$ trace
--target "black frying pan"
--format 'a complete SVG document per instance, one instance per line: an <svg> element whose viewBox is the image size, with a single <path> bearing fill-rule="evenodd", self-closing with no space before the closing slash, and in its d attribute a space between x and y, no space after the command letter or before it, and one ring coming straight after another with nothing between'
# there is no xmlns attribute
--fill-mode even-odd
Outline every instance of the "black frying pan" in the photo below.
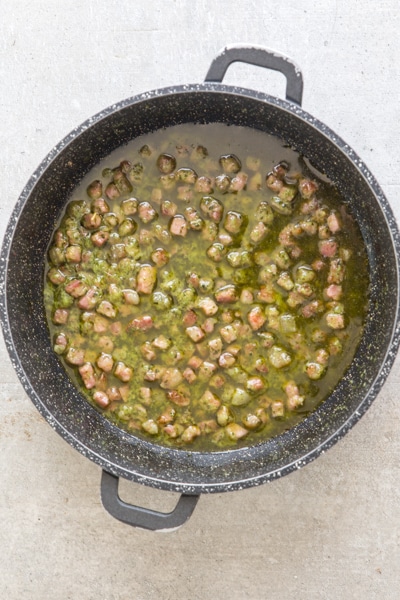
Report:
<svg viewBox="0 0 400 600"><path fill-rule="evenodd" d="M393 363L399 342L399 233L391 210L377 182L357 155L333 132L301 108L302 75L290 60L260 48L234 47L224 50L213 62L204 83L155 90L120 102L98 114L73 131L49 153L26 185L11 216L1 252L0 307L5 340L13 364L26 391L40 412L54 429L76 449L103 468L102 497L104 505L117 518L132 525L153 529L170 529L181 525L190 515L201 493L220 492L255 486L286 474L310 462L344 435L359 419L379 392ZM363 336L351 366L326 401L311 415L291 430L273 439L248 448L208 453L169 449L135 437L114 426L89 405L70 380L53 350L46 322L43 300L45 254L55 225L74 187L92 167L115 149L137 136L157 129L187 122L220 122L251 127L278 136L308 158L315 167L330 178L346 198L362 232L369 257L371 287L370 306ZM281 71L287 78L286 101L256 91L221 84L227 67L236 60ZM118 497L119 476L154 487L183 493L173 513L163 514L124 504Z"/></svg>

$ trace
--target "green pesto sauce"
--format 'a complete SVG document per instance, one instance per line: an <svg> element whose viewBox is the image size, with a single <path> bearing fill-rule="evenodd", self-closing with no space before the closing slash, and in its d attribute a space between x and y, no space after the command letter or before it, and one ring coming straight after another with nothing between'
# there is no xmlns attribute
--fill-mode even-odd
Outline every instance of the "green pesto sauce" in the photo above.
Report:
<svg viewBox="0 0 400 600"><path fill-rule="evenodd" d="M60 360L76 385L91 404L118 427L162 445L209 451L252 445L280 434L306 417L327 397L340 380L351 362L361 337L368 304L368 263L363 240L346 202L332 185L309 171L300 155L276 138L251 129L220 124L174 126L140 137L116 151L88 174L69 200L82 203L73 216L70 202L56 229L68 239L67 244L79 246L86 260L77 263L64 257L57 261L51 251L56 244L56 233L49 250L48 269L58 268L66 278L59 286L46 278L44 296L50 333L53 340L62 332L68 340L66 351L60 354ZM274 208L272 198L278 195L266 186L266 177L281 160L290 164L289 177L296 179L308 178L319 184L315 196L326 214L337 214L341 224L340 231L328 235L338 243L334 257L322 257L325 265L320 271L314 270L311 295L295 306L287 305L290 291L280 286L276 281L284 271L295 282L298 268L322 258L318 248L319 234L301 234L294 240L300 254L291 256L292 248L281 246L279 235L288 224L298 224L315 216L303 211L308 200L299 193L288 203L290 214L282 214ZM162 152L176 157L176 169L189 168L212 179L223 173L219 160L220 155L233 154L241 160L241 171L248 175L247 184L242 191L221 193L214 187L212 193L197 192L193 185L180 181L164 187L156 162ZM229 319L247 326L249 312L256 304L268 318L259 330L253 331L249 327L231 343L239 348L232 368L220 368L217 359L210 359L208 341L221 337L220 332ZM183 374L193 354L216 365L214 377L208 378L194 369L196 380L190 383L184 378L177 386L177 390L190 397L188 405L178 406L167 398L168 389L160 388L160 382L146 379L148 369L177 369ZM196 326L202 327L207 317L198 307L199 298L213 297L220 286L235 284L239 299L233 303L218 305L213 331L196 344L189 338L182 319L192 309L197 317ZM95 286L99 291L99 300L110 300L117 313L115 318L99 315L106 331L96 332L93 326L99 304L86 312L77 305L79 301L64 290L72 279L79 279L88 288ZM151 254L160 247L168 252L169 262L157 268L157 279L151 294L140 294L140 304L128 305L122 295L109 290L111 283L119 290L136 288L141 265L154 265ZM335 310L344 313L344 326L335 330L327 325L328 300L324 296L331 260L345 256L345 275L341 283L342 293ZM93 204L85 189L96 179L103 183L103 196L117 220L116 226L102 224L96 229L84 229L81 219ZM271 302L244 303L240 296L243 290L260 290L260 254L267 265L276 264L276 253L285 250L289 260L270 280L274 296ZM169 200L177 205L177 214L184 215L188 206L195 208L203 220L202 230L188 229L186 236L167 235L172 217L162 215L161 201ZM216 407L206 406L202 397L208 389L229 412L231 421L243 427L248 415L259 415L261 421L240 440L232 439L224 425L216 424ZM111 372L105 375L96 363L101 350L99 345L104 337L111 339L114 365L120 360L133 370L130 382L123 382ZM232 243L224 248L222 260L216 262L206 254L213 243L220 243L218 235L226 233L223 219L230 210L244 215L244 224L238 233L231 234ZM201 426L202 434L189 443L165 433L159 417L170 405L176 413L173 422L180 434L190 425ZM85 351L84 361L93 365L97 384L89 390L84 386L77 367L65 360L70 346ZM126 175L131 187L114 199L107 198L104 191L113 177L113 171L124 160L134 165ZM137 214L124 215L120 204L133 196L138 202L149 202L158 215L151 221L143 224ZM273 207L267 235L260 241L252 242L250 234L258 221L256 210L262 201ZM221 201L224 217L216 224L200 210L201 198L211 196ZM92 398L96 389L124 388L124 397L110 402L106 408L100 408ZM284 349L290 356L290 365L278 368L271 364L265 338L269 333L272 345ZM304 367L323 349L327 355L323 376L311 380ZM289 410L286 389L287 382L294 382L304 402L294 410ZM314 316L304 317L301 309L315 298L324 302L323 310ZM144 331L132 329L128 324L144 315L152 316L154 327ZM102 247L94 246L90 236L100 228L106 229L111 237ZM235 250L248 253L244 265L232 266L226 256ZM237 405L232 399L235 388L244 389L250 398L244 405ZM129 217L137 228L128 235L118 233L121 223ZM246 381L255 377L261 380L263 388L257 391L246 391ZM64 324L54 323L55 310L68 309L68 321ZM151 345L160 336L168 339L168 348L160 350ZM206 287L196 287L187 280L190 273L195 273ZM157 431L149 434L142 427L151 420L157 424ZM288 314L292 327L286 331L279 317ZM156 355L147 361L144 348L147 342ZM283 414L273 414L277 403L282 405ZM140 391L143 387L151 389L149 399ZM118 333L109 330L116 321L119 325ZM223 376L223 385L217 385L216 375ZM230 343L223 341L223 352L229 350ZM150 149L149 156L141 150L145 145ZM267 370L256 369L263 361ZM143 229L147 234L146 242L141 235Z"/></svg>

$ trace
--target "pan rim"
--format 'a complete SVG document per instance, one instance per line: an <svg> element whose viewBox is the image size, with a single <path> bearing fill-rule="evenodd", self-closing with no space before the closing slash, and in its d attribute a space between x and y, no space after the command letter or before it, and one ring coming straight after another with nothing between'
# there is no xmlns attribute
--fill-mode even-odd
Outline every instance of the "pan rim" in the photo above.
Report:
<svg viewBox="0 0 400 600"><path fill-rule="evenodd" d="M284 475L298 469L316 458L345 435L366 411L383 386L395 359L400 341L399 306L399 285L397 285L397 301L396 313L393 317L393 328L381 371L371 384L368 393L354 412L337 430L320 444L298 459L289 463L280 469L247 479L217 483L198 483L170 481L131 471L112 463L75 438L62 424L57 421L36 393L14 348L7 307L7 265L17 221L28 199L44 173L63 150L90 127L129 106L167 95L205 92L239 95L266 102L278 108L289 112L316 129L338 148L355 167L371 189L381 208L390 234L396 262L397 284L400 278L399 273L400 239L396 221L391 208L376 180L365 164L350 147L328 127L295 104L263 93L239 87L212 83L203 83L167 87L143 93L113 104L82 123L61 140L47 155L39 165L26 184L10 217L4 238L0 258L0 315L5 343L13 365L25 390L39 411L53 428L72 446L106 470L122 477L143 483L152 487L188 493L231 491L261 484ZM214 456L231 453L243 453L247 448L208 453ZM188 451L174 450L180 454Z"/></svg>

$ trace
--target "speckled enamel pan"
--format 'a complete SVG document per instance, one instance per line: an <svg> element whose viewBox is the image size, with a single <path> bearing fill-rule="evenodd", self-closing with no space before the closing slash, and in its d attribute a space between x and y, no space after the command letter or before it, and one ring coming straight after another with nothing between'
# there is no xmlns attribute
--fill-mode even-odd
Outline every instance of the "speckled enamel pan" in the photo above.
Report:
<svg viewBox="0 0 400 600"><path fill-rule="evenodd" d="M287 474L311 461L338 441L363 415L382 387L395 358L399 342L399 234L393 214L376 180L353 150L332 131L301 108L302 75L290 60L260 48L236 46L224 50L213 62L204 84L193 84L156 90L119 102L93 117L74 130L51 151L29 180L16 205L7 228L1 255L0 291L1 317L5 341L14 367L29 397L51 426L73 447L103 468L102 497L105 506L115 517L129 524L150 529L172 529L182 524L190 515L200 494L235 490L261 484ZM308 158L314 166L333 181L346 199L363 235L368 254L371 280L370 305L363 336L351 366L330 396L313 414L289 431L269 441L241 449L208 453L169 449L138 438L115 427L90 406L73 385L52 348L43 306L43 290L45 255L54 227L73 188L91 168L115 149L139 135L161 128L187 122L205 123L216 122L247 126L278 136ZM278 99L260 92L220 84L227 68L235 60L282 71L287 79L287 100ZM181 498L173 513L163 514L124 504L118 497L119 476L157 488L181 492Z"/></svg>

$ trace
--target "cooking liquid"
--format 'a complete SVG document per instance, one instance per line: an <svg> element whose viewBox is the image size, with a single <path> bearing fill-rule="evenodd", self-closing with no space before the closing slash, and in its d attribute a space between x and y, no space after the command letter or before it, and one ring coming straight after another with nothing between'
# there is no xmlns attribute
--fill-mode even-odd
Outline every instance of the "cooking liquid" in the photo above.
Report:
<svg viewBox="0 0 400 600"><path fill-rule="evenodd" d="M191 444L159 434L148 437L152 442L192 450L212 451L254 444L282 433L306 417L327 397L343 376L352 361L361 337L368 304L368 263L362 236L346 202L324 176L319 178L307 168L302 156L278 139L253 129L219 124L198 125L188 124L173 127L142 136L115 151L87 174L71 196L71 200L85 200L91 205L85 189L94 180L110 181L102 175L125 160L144 166L142 180L133 184L133 191L126 196L149 202L160 215L160 203L154 200L154 188L161 189L162 199L169 199L179 206L178 213L182 214L188 204L197 206L203 194L195 193L191 202L177 200L176 184L167 190L161 186L156 161L159 153L167 153L176 157L177 168L193 168L199 176L215 177L221 173L220 155L234 154L241 160L242 168L249 176L247 189L239 192L222 194L215 190L211 195L223 202L225 215L228 211L238 211L246 216L248 232L256 225L255 206L273 194L265 185L266 175L282 160L290 164L290 175L301 173L319 184L317 196L328 210L340 215L343 229L335 235L339 245L351 255L347 262L341 302L345 308L346 328L333 331L324 323L322 314L312 318L303 318L298 308L288 309L285 303L288 293L280 288L280 299L275 303L281 313L291 313L295 316L299 345L297 352L293 334L289 346L288 335L267 325L261 330L273 333L276 345L287 348L293 358L289 366L279 369L269 366L268 373L262 375L267 385L263 393L271 401L286 401L284 387L288 380L294 380L304 398L304 405L277 418L270 417L264 425L250 431L246 437L235 441L214 433L196 438ZM114 403L102 410L92 400L93 392L84 388L79 372L61 357L64 366L76 385L93 406L119 427L139 436L148 436L140 427L140 418L157 419L165 401L165 392L154 383L143 381L143 357L140 347L146 342L162 335L171 340L175 350L184 354L188 340L182 325L179 301L181 291L171 292L173 312L155 310L150 296L141 296L140 305L118 315L123 332L115 341L114 358L132 366L134 373L126 403ZM196 231L189 231L185 237L173 237L174 255L162 269L164 282L173 279L182 282L183 289L189 272L229 283L233 282L241 288L257 288L260 267L254 264L238 269L232 268L226 261L214 262L205 254L211 243ZM298 194L293 202L292 215L275 213L266 238L255 245L247 244L251 252L272 253L279 245L278 236L288 222L297 222L307 217L300 210L305 201ZM81 311L73 307L68 325L62 326L53 324L52 317L56 303L54 286L46 279L45 298L50 334L53 338L62 330L71 339L81 336ZM320 347L326 347L330 338L338 338L342 349L339 353L330 355L324 376L316 380L309 379L305 371L305 352L312 356ZM203 408L195 403L208 387L208 382L197 380L190 384L191 406L176 410L186 413L186 423L192 423L205 418ZM300 264L310 264L319 256L317 249L318 236L304 236L299 241L302 256L292 261L288 271L293 274ZM152 314L158 326L156 331L125 331L133 315ZM82 341L87 360L95 362L99 352L97 344L99 335L92 335ZM256 411L257 404L255 400L245 406L230 406L233 417L240 423L247 413ZM151 264L150 253L164 244L156 239L152 245L142 247L139 264ZM267 358L267 350L260 348L258 332L250 332L248 339L236 340L242 346L255 341L257 354ZM326 283L326 273L313 281L315 294L321 296ZM139 388L149 386L153 392L152 402L141 403ZM256 173L261 173L261 189L248 189ZM138 224L137 238L140 229L153 230L154 224L161 223L161 218L145 226L133 215ZM243 315L252 307L244 307L238 303L225 306ZM246 168L247 157L260 159L257 171ZM125 195L114 201L107 200L112 212L118 213L118 207ZM244 385L239 378L239 383L220 369L229 386ZM314 341L317 328L325 333L326 341L318 344ZM224 403L224 387L211 390ZM240 361L241 369L245 372L252 359L248 357ZM195 151L198 146L206 147L207 155L200 157ZM141 150L145 145L151 149L151 156L143 156ZM159 364L164 360L161 353L155 362ZM217 336L218 325L209 338ZM161 273L157 280L157 290L162 278Z"/></svg>

